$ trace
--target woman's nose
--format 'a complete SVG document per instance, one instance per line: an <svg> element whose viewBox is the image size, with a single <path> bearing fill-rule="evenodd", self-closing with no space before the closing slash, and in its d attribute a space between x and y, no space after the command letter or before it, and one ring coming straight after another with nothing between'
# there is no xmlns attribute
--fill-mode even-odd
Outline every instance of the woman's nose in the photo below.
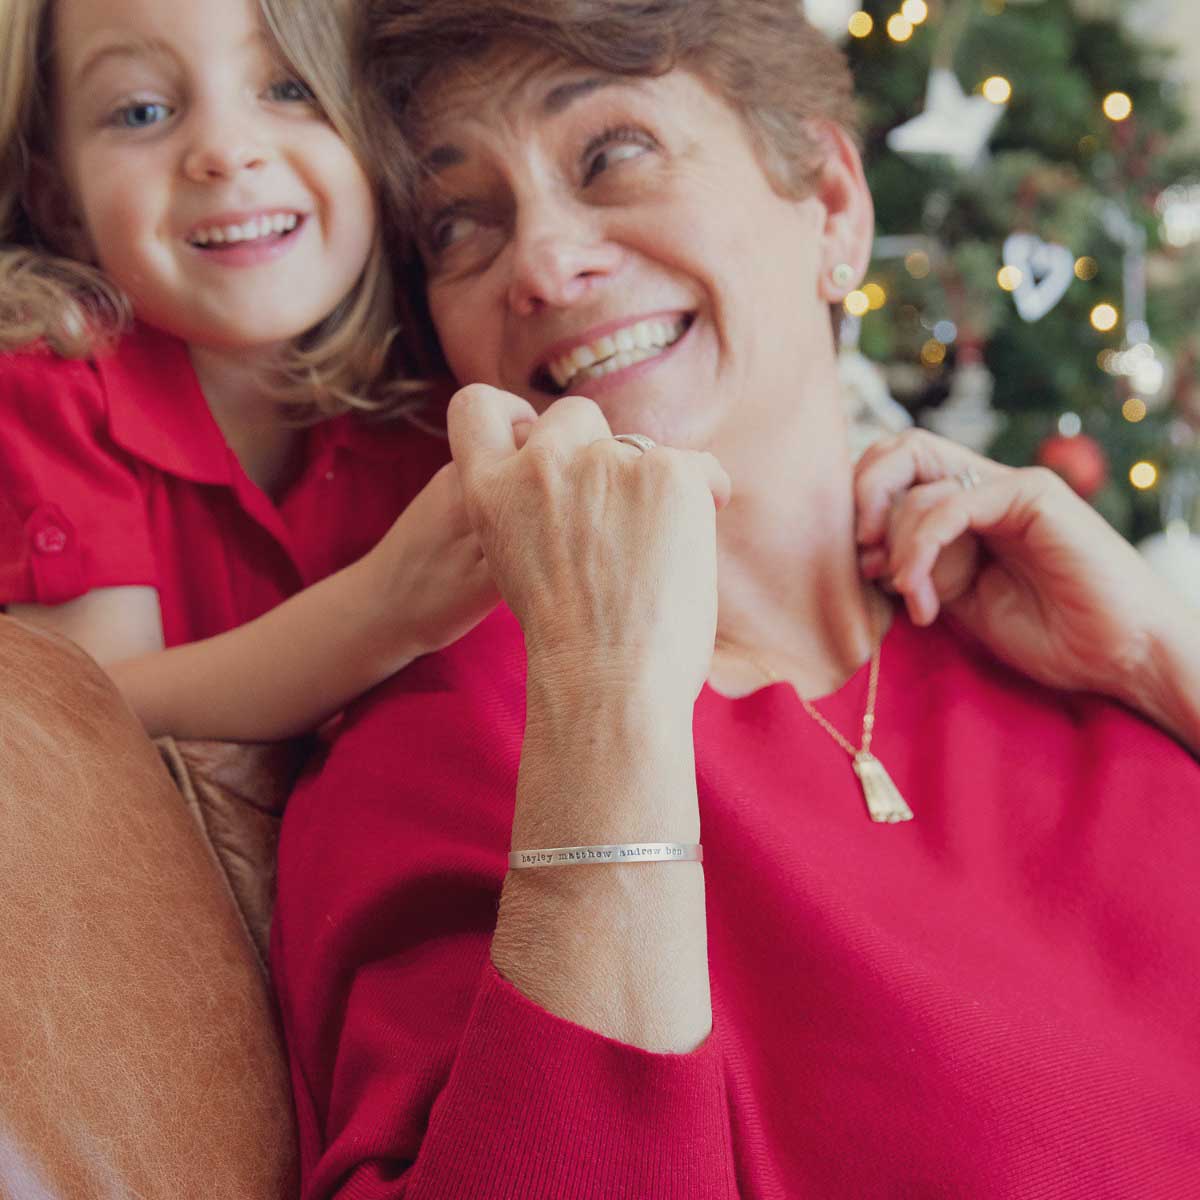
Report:
<svg viewBox="0 0 1200 1200"><path fill-rule="evenodd" d="M197 114L194 133L185 154L183 168L186 177L193 182L204 183L231 179L243 171L256 169L267 163L268 151L249 120L232 113Z"/></svg>
<svg viewBox="0 0 1200 1200"><path fill-rule="evenodd" d="M509 304L521 316L533 315L543 308L569 306L583 298L599 280L614 273L622 259L619 247L605 238L595 222L561 213L543 214L535 221L528 221L517 230L514 238L509 289Z"/></svg>

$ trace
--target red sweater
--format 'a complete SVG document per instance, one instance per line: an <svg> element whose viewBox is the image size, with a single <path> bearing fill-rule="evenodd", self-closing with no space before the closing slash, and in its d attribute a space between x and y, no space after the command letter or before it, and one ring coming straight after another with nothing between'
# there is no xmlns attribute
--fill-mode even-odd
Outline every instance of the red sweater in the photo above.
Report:
<svg viewBox="0 0 1200 1200"><path fill-rule="evenodd" d="M1165 735L1099 697L1058 695L1021 679L943 625L922 632L898 616L883 646L875 748L917 814L908 825L872 825L847 757L780 684L735 701L705 689L695 715L715 1031L692 1055L656 1055L615 1042L546 1013L495 973L488 952L509 841L523 722L523 647L517 623L503 610L448 652L426 658L360 703L287 810L281 852L273 964L291 1051L306 1197L604 1200L858 1200L1019 1197L1023 1200L1195 1200L1200 1194L1199 904L1200 766ZM839 729L856 731L865 703L866 669L819 706Z"/></svg>

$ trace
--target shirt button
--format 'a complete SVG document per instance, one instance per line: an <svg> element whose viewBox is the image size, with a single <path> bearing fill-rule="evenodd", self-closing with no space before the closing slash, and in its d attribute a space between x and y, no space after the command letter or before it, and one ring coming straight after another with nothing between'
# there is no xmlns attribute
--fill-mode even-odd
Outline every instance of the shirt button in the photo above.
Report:
<svg viewBox="0 0 1200 1200"><path fill-rule="evenodd" d="M33 540L34 547L37 552L46 555L55 555L65 551L69 538L64 530L56 526L46 526L36 531Z"/></svg>

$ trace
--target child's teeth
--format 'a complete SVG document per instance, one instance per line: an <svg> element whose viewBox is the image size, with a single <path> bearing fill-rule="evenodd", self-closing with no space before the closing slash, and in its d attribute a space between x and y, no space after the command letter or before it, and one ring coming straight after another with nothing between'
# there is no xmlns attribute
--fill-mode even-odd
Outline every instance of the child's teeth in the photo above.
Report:
<svg viewBox="0 0 1200 1200"><path fill-rule="evenodd" d="M223 227L215 227L203 230L194 235L193 240L197 245L222 244L227 243L232 244L290 232L296 228L299 218L295 213L279 213L253 218L242 224Z"/></svg>

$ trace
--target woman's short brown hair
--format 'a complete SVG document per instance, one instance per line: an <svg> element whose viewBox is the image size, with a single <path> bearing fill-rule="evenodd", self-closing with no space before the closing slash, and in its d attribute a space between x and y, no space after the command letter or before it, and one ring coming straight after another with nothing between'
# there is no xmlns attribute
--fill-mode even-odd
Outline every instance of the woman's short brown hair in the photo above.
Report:
<svg viewBox="0 0 1200 1200"><path fill-rule="evenodd" d="M381 151L395 220L404 250L412 249L406 231L415 228L414 192L421 174L412 150L421 93L438 79L500 47L526 45L539 52L617 75L658 76L678 67L690 70L716 90L743 119L772 186L787 196L807 193L823 151L813 125L834 122L855 135L857 119L851 75L843 54L806 19L799 0L368 0L364 68L373 97L383 108L375 127L384 131ZM423 316L420 267L410 264L406 300Z"/></svg>

